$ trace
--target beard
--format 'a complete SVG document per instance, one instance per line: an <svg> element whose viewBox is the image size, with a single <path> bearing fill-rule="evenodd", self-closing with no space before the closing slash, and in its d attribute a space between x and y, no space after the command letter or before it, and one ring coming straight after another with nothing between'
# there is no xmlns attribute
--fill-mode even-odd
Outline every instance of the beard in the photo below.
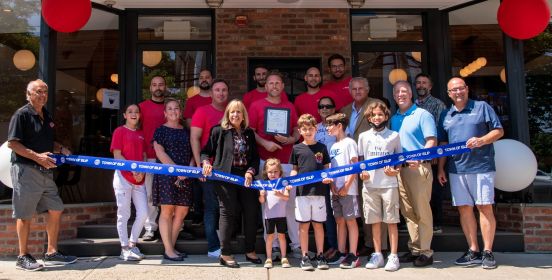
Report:
<svg viewBox="0 0 552 280"><path fill-rule="evenodd" d="M157 91L152 92L152 95L156 97L163 97L165 94L165 92L160 90L155 90Z"/></svg>
<svg viewBox="0 0 552 280"><path fill-rule="evenodd" d="M256 81L257 85L257 87L262 88L264 88L266 83L266 80L258 80L260 81Z"/></svg>
<svg viewBox="0 0 552 280"><path fill-rule="evenodd" d="M314 85L310 83L307 83L307 87L310 88L314 88L312 89L317 88L319 88L321 84L321 82L319 82L315 84Z"/></svg>
<svg viewBox="0 0 552 280"><path fill-rule="evenodd" d="M422 89L417 89L417 92L418 96L422 97L426 96L429 92L429 90L424 88L420 88Z"/></svg>
<svg viewBox="0 0 552 280"><path fill-rule="evenodd" d="M204 81L199 84L199 88L202 90L208 90L212 87L211 86L207 81Z"/></svg>

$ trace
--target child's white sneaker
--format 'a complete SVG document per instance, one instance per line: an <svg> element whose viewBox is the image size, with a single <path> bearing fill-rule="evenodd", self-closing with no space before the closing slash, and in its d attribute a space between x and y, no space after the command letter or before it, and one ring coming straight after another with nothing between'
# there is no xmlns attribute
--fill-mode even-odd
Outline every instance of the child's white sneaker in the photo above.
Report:
<svg viewBox="0 0 552 280"><path fill-rule="evenodd" d="M384 261L383 256L381 253L372 253L370 258L368 262L365 267L368 269L374 269L385 266L384 265Z"/></svg>
<svg viewBox="0 0 552 280"><path fill-rule="evenodd" d="M387 262L384 269L387 271L395 271L399 269L400 267L400 262L398 256L395 254L390 254L388 257Z"/></svg>

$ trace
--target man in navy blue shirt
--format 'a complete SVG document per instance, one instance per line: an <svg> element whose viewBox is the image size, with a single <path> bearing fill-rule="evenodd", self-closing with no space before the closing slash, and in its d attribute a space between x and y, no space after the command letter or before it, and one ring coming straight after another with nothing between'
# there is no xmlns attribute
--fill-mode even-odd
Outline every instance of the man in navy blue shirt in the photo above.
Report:
<svg viewBox="0 0 552 280"><path fill-rule="evenodd" d="M468 241L469 249L463 256L456 260L455 264L462 265L482 264L483 269L496 268L496 262L492 253L492 249L496 227L496 221L493 213L495 168L493 143L503 136L504 132L498 117L490 105L482 101L474 101L468 97L469 89L463 79L455 77L448 81L448 94L454 103L448 111L443 111L440 121L439 130L439 136L440 144L466 142L466 146L472 150L468 153L450 156L447 164L453 201L453 206L457 206L460 214L461 225ZM480 252L477 239L477 224L473 209L475 204L480 214L480 224L484 246L483 254ZM447 180L445 169L447 158L443 157L439 162L438 180L443 185Z"/></svg>

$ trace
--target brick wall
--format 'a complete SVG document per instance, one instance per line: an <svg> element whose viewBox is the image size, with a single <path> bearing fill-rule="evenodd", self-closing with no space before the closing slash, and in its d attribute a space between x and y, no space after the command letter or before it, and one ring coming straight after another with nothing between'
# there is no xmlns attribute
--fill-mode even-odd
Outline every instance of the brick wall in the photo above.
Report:
<svg viewBox="0 0 552 280"><path fill-rule="evenodd" d="M77 229L80 225L89 224L114 223L116 219L116 207L114 203L95 203L91 204L83 204L65 205L65 209L63 213L60 227L59 240L76 238L77 234ZM11 216L12 214L11 205L2 205L0 208L0 257L10 256L14 256L18 254L18 240L16 230L16 222ZM43 254L47 245L46 222L47 217L46 214L37 215L32 219L31 232L29 236L28 247L29 253L35 255Z"/></svg>
<svg viewBox="0 0 552 280"><path fill-rule="evenodd" d="M350 66L350 50L349 9L216 9L216 57L217 77L225 79L230 83L231 98L240 98L247 90L247 57L321 57L323 62L323 73L329 73L326 62L327 58L334 53L339 53L347 59L346 65ZM235 25L235 18L238 14L248 16L248 25L241 28Z"/></svg>
<svg viewBox="0 0 552 280"><path fill-rule="evenodd" d="M525 252L552 252L552 205L540 205L527 205L520 210L524 217L523 224L523 228L525 247Z"/></svg>

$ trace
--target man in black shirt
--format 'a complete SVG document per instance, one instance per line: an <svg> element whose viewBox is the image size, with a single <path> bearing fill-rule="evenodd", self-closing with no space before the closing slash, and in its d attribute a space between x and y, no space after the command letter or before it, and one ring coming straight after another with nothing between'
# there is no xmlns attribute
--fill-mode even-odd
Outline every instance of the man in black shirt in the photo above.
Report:
<svg viewBox="0 0 552 280"><path fill-rule="evenodd" d="M8 147L13 150L11 160L12 164L11 168L12 182L14 190L12 200L13 216L16 220L16 227L19 243L19 254L16 264L16 268L31 271L41 270L43 266L37 262L27 251L27 244L30 231L31 220L35 213L48 212L47 224L46 228L48 236L48 245L44 260L45 265L56 265L74 263L77 258L73 256L65 256L57 251L57 241L61 216L63 209L63 203L57 192L57 187L53 179L52 168L56 167L55 160L49 156L54 151L68 155L71 151L54 141L54 123L48 111L44 108L48 99L48 86L41 80L30 81L27 87L26 95L28 103L16 111L10 120L8 135Z"/></svg>

